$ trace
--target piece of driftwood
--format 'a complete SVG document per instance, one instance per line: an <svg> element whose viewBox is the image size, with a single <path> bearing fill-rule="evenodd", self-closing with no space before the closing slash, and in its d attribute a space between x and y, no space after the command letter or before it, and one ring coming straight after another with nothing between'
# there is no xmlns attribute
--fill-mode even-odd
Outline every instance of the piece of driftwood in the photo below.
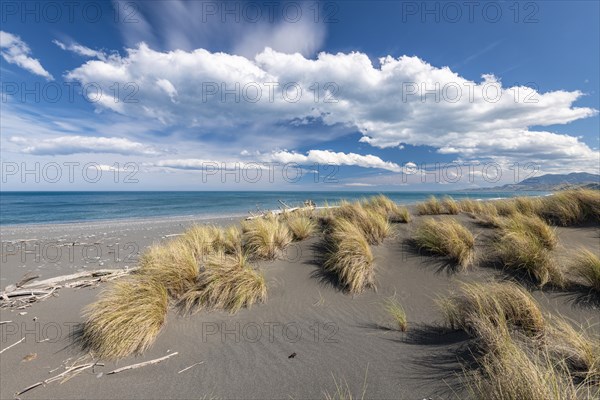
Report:
<svg viewBox="0 0 600 400"><path fill-rule="evenodd" d="M174 352L166 356L152 360L140 363L134 364L120 368L119 368L107 373L106 375L109 375L119 373L124 371L129 370L135 369L150 365L156 364L161 362L169 358L178 354L178 352Z"/></svg>
<svg viewBox="0 0 600 400"><path fill-rule="evenodd" d="M15 394L15 396L19 396L31 390L40 386L44 386L49 383L62 379L61 383L63 383L77 375L87 369L92 368L96 366L104 366L104 364L93 362L94 363L89 363L75 366L71 367L59 374L53 377L47 379L43 381L38 382L23 389Z"/></svg>
<svg viewBox="0 0 600 400"><path fill-rule="evenodd" d="M200 362L198 362L191 365L179 371L178 370L178 375L179 374L188 370L194 367L194 366L199 365L204 363L204 361Z"/></svg>
<svg viewBox="0 0 600 400"><path fill-rule="evenodd" d="M249 211L250 216L245 219L250 220L283 214L294 212L301 210L311 210L315 209L315 204L310 200L304 201L304 206L300 207L291 207L283 201L279 200L278 201L282 206L282 208L277 210L272 210L262 211L257 207L258 214L255 214Z"/></svg>
<svg viewBox="0 0 600 400"><path fill-rule="evenodd" d="M47 279L39 281L31 281L30 277L24 278L17 284L8 285L4 291L0 292L0 308L24 308L28 307L33 303L44 300L54 295L57 290L64 287L71 288L82 288L97 285L102 282L109 281L129 274L138 268L131 268L129 269L106 269L86 271L76 273Z"/></svg>
<svg viewBox="0 0 600 400"><path fill-rule="evenodd" d="M11 345L0 351L0 355L1 354L7 350L19 344L25 340L25 338L23 338L21 339L15 343Z"/></svg>

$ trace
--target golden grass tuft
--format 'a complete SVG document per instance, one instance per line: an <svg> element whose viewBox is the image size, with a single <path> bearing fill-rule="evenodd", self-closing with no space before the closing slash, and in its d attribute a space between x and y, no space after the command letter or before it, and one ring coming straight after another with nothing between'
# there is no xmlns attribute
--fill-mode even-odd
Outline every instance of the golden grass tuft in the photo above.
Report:
<svg viewBox="0 0 600 400"><path fill-rule="evenodd" d="M335 225L340 221L350 221L360 229L369 243L370 244L379 244L392 233L392 227L387 217L380 213L380 209L364 206L359 202L350 203L346 202L342 202L339 208L334 211L334 218L331 223Z"/></svg>
<svg viewBox="0 0 600 400"><path fill-rule="evenodd" d="M406 332L408 328L407 316L404 308L397 300L393 298L388 298L384 303L385 309L388 313L394 320L398 329L402 332Z"/></svg>
<svg viewBox="0 0 600 400"><path fill-rule="evenodd" d="M315 232L316 228L316 224L313 219L307 216L299 215L294 215L286 218L286 222L292 234L295 241L300 241L305 239L311 236Z"/></svg>
<svg viewBox="0 0 600 400"><path fill-rule="evenodd" d="M182 312L187 313L195 312L203 308L212 309L224 309L234 313L245 307L249 307L254 303L267 301L267 288L264 276L249 265L245 256L240 254L233 255L218 253L208 257L205 265L199 275L196 285L183 295L179 302Z"/></svg>
<svg viewBox="0 0 600 400"><path fill-rule="evenodd" d="M430 218L424 221L417 229L415 233L414 240L418 247L427 251L438 255L447 257L455 262L462 268L466 268L473 260L475 239L470 231L455 220L450 218L438 220Z"/></svg>
<svg viewBox="0 0 600 400"><path fill-rule="evenodd" d="M416 210L419 215L438 215L443 214L444 210L442 205L439 201L435 196L431 196L429 199L424 202L416 204Z"/></svg>
<svg viewBox="0 0 600 400"><path fill-rule="evenodd" d="M551 227L538 217L534 215L515 214L506 218L503 223L500 224L503 232L507 233L514 232L514 233L528 235L531 239L539 241L546 249L554 249L558 243L558 239L554 228Z"/></svg>
<svg viewBox="0 0 600 400"><path fill-rule="evenodd" d="M269 260L274 259L290 244L293 238L289 229L285 223L274 217L268 217L266 218L258 218L248 221L242 222L242 245L251 257L258 259L265 259Z"/></svg>
<svg viewBox="0 0 600 400"><path fill-rule="evenodd" d="M242 242L241 231L238 226L233 225L223 230L218 247L219 249L227 254L242 254Z"/></svg>
<svg viewBox="0 0 600 400"><path fill-rule="evenodd" d="M199 270L199 262L196 257L197 249L191 248L188 240L175 239L162 244L153 244L141 257L139 263L139 273L146 276L152 277L163 284L171 296L177 297L187 290L196 281Z"/></svg>
<svg viewBox="0 0 600 400"><path fill-rule="evenodd" d="M410 222L411 218L408 208L400 206L384 195L377 195L367 200L364 204L364 208L369 208L386 217L391 222L402 223L406 223Z"/></svg>
<svg viewBox="0 0 600 400"><path fill-rule="evenodd" d="M192 249L194 255L198 261L217 250L223 238L221 229L219 227L212 225L194 225L184 232L184 234L178 239Z"/></svg>
<svg viewBox="0 0 600 400"><path fill-rule="evenodd" d="M366 288L375 286L374 277L374 259L368 241L365 236L363 231L352 221L344 219L338 219L332 228L327 234L327 251L325 261L323 267L326 272L334 274L337 278L340 284L352 294L357 294L362 292Z"/></svg>
<svg viewBox="0 0 600 400"><path fill-rule="evenodd" d="M167 291L163 284L150 277L140 275L136 275L116 282L101 292L100 299L88 306L85 310L85 320L82 336L82 342L86 348L92 352L94 356L103 359L119 359L133 354L137 355L142 353L151 346L164 324L168 308L168 296Z"/></svg>
<svg viewBox="0 0 600 400"><path fill-rule="evenodd" d="M536 301L532 298L530 294L517 284L508 282L478 284L477 283L461 284L460 292L438 301L447 323L454 329L461 329L476 337L485 336L483 340L490 335L484 335L488 324L497 329L502 329L505 325L519 329L528 336L538 336L544 332L545 320Z"/></svg>
<svg viewBox="0 0 600 400"><path fill-rule="evenodd" d="M548 249L542 241L532 235L527 231L520 230L504 232L498 236L494 244L495 250L498 257L504 268L515 271L523 272L541 287L549 283L558 287L564 286L564 276L562 271L551 255Z"/></svg>
<svg viewBox="0 0 600 400"><path fill-rule="evenodd" d="M574 225L585 222L588 220L595 221L600 221L600 191L596 190L577 189L559 192L543 198L542 203L538 211L540 216L555 224L566 226Z"/></svg>
<svg viewBox="0 0 600 400"><path fill-rule="evenodd" d="M522 214L527 215L537 215L539 212L543 204L542 198L530 197L517 197L513 199L517 211Z"/></svg>
<svg viewBox="0 0 600 400"><path fill-rule="evenodd" d="M583 283L586 286L600 295L600 259L598 255L586 249L580 249L574 260L571 268L573 272Z"/></svg>
<svg viewBox="0 0 600 400"><path fill-rule="evenodd" d="M504 199L502 200L497 200L490 203L495 207L497 215L505 217L520 213L514 200L510 199Z"/></svg>
<svg viewBox="0 0 600 400"><path fill-rule="evenodd" d="M461 210L459 205L452 197L448 197L448 196L443 199L441 204L443 208L447 214L454 215L458 214Z"/></svg>

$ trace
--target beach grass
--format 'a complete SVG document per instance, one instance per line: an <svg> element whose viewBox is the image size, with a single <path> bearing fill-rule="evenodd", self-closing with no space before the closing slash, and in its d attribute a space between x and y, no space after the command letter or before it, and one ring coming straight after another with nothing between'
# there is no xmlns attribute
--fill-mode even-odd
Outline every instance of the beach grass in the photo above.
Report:
<svg viewBox="0 0 600 400"><path fill-rule="evenodd" d="M600 295L600 260L599 256L588 249L580 248L571 266L571 270L581 281L581 282L591 290Z"/></svg>
<svg viewBox="0 0 600 400"><path fill-rule="evenodd" d="M382 213L382 209L365 206L360 202L342 202L338 208L334 210L333 217L331 222L334 227L340 221L351 221L363 234L369 244L379 244L392 233L392 227L386 215Z"/></svg>
<svg viewBox="0 0 600 400"><path fill-rule="evenodd" d="M402 332L406 332L408 328L408 323L406 313L404 307L394 298L389 298L385 300L384 305L386 311L393 319L398 330Z"/></svg>
<svg viewBox="0 0 600 400"><path fill-rule="evenodd" d="M516 213L504 219L499 225L505 234L510 233L520 234L529 236L533 240L537 240L547 249L554 249L558 243L558 238L555 229L551 227L544 221L536 215L527 215L519 213Z"/></svg>
<svg viewBox="0 0 600 400"><path fill-rule="evenodd" d="M364 202L364 207L369 208L386 217L390 222L399 223L407 223L411 221L411 217L407 208L399 205L384 195L378 195L370 198Z"/></svg>
<svg viewBox="0 0 600 400"><path fill-rule="evenodd" d="M327 234L326 241L327 248L323 267L326 272L334 274L337 278L339 282L349 293L356 294L363 292L366 288L375 287L374 276L374 258L370 248L369 243L363 231L352 221L342 218L338 218Z"/></svg>
<svg viewBox="0 0 600 400"><path fill-rule="evenodd" d="M441 204L446 214L455 215L459 214L461 210L460 205L451 197L447 196L442 200Z"/></svg>
<svg viewBox="0 0 600 400"><path fill-rule="evenodd" d="M267 286L264 276L250 265L246 257L241 254L231 255L223 253L218 253L208 257L208 258L198 277L196 285L183 295L178 303L183 313L193 313L203 309L223 309L234 313L245 307L250 307L252 304L267 301Z"/></svg>
<svg viewBox="0 0 600 400"><path fill-rule="evenodd" d="M488 326L503 328L504 324L509 327L517 328L529 336L538 336L544 332L545 326L545 320L537 303L527 291L516 283L508 282L492 283L465 283L461 284L459 292L437 301L440 306L446 322L452 329L461 329L475 337L486 339L489 335L484 333L489 332ZM489 344L491 340L483 340Z"/></svg>
<svg viewBox="0 0 600 400"><path fill-rule="evenodd" d="M307 216L301 215L295 215L284 218L288 227L292 234L295 241L301 241L311 236L315 232L316 228L316 222L311 218Z"/></svg>
<svg viewBox="0 0 600 400"><path fill-rule="evenodd" d="M475 240L472 233L457 221L451 218L447 218L438 220L430 218L425 220L418 227L414 236L414 241L419 248L440 256L444 256L455 262L460 267L464 269L473 261Z"/></svg>
<svg viewBox="0 0 600 400"><path fill-rule="evenodd" d="M140 256L139 269L140 274L151 277L162 283L166 288L169 294L175 298L184 293L196 280L199 272L198 247L192 247L187 237L185 240L177 239L171 240L161 244L154 244Z"/></svg>
<svg viewBox="0 0 600 400"><path fill-rule="evenodd" d="M416 210L419 215L439 215L444 213L444 209L441 203L435 196L430 196L427 200L416 205Z"/></svg>
<svg viewBox="0 0 600 400"><path fill-rule="evenodd" d="M85 348L92 352L96 358L113 360L128 356L141 354L152 345L165 323L168 306L168 297L167 290L162 283L151 277L140 275L136 275L114 283L102 291L99 299L87 307L84 313L85 319L82 335L82 342Z"/></svg>
<svg viewBox="0 0 600 400"><path fill-rule="evenodd" d="M533 235L529 231L519 230L513 231L506 231L497 236L493 245L495 249L495 253L504 268L511 271L523 273L535 283L542 287L547 284L551 284L557 287L563 286L565 281L563 272L553 257L543 241Z"/></svg>
<svg viewBox="0 0 600 400"><path fill-rule="evenodd" d="M262 218L257 218L247 221L242 221L242 245L245 251L253 258L271 260L277 258L282 252L293 240L293 236L286 224L278 218L272 216Z"/></svg>

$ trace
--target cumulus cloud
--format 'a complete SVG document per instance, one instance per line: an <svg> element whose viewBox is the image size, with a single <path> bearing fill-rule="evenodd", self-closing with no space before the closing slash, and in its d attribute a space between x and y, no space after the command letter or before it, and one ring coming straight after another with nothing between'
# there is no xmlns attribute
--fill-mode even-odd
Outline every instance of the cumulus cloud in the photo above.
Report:
<svg viewBox="0 0 600 400"><path fill-rule="evenodd" d="M385 161L378 157L373 155L362 155L351 153L336 152L325 150L309 150L306 155L294 152L284 151L275 151L269 154L260 156L262 160L270 162L289 163L295 163L305 165L316 163L326 165L333 165L356 166L367 168L375 168L382 169L394 172L400 172L401 168L398 164L391 162Z"/></svg>
<svg viewBox="0 0 600 400"><path fill-rule="evenodd" d="M8 33L9 32L0 31L0 52L2 56L8 63L17 65L22 68L32 73L43 77L49 80L54 80L53 76L46 70L42 66L38 59L30 57L31 51L29 47L19 36Z"/></svg>
<svg viewBox="0 0 600 400"><path fill-rule="evenodd" d="M243 135L260 125L265 131L271 126L308 126L316 124L323 138L332 131L361 132L361 142L380 148L398 147L407 144L432 146L442 154L454 154L457 159L468 160L480 158L537 161L568 169L569 164L588 170L598 170L598 154L577 137L545 131L533 131L531 127L565 124L598 114L596 109L573 106L583 94L578 91L555 91L542 93L528 87L505 87L494 75L484 75L480 81L472 81L458 75L447 67L437 68L417 57L381 58L376 67L364 53L320 53L315 59L266 49L252 58L204 50L160 52L142 44L127 50L126 56L102 60L92 60L68 73L66 78L84 83L96 82L106 90L115 83L137 82L139 102L98 101L95 105L130 116L155 119L167 125L180 124L220 132L225 128L229 135ZM311 156L293 153L280 155L298 159Z"/></svg>
<svg viewBox="0 0 600 400"><path fill-rule="evenodd" d="M17 136L9 138L9 141L23 146L22 153L37 155L66 155L82 153L109 153L127 155L156 156L162 154L163 152L153 147L124 138L112 137L89 137L72 135L74 136L64 136L48 139L38 140L33 143L25 138Z"/></svg>

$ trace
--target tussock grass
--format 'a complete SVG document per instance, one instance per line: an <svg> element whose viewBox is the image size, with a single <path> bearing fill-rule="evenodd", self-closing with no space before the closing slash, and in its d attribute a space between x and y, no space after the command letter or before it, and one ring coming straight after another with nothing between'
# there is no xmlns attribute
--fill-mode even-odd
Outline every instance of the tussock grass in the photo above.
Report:
<svg viewBox="0 0 600 400"><path fill-rule="evenodd" d="M585 222L587 220L600 221L600 191L596 190L577 189L564 191L543 198L538 214L553 223L564 226L569 226Z"/></svg>
<svg viewBox="0 0 600 400"><path fill-rule="evenodd" d="M331 224L335 225L340 221L350 221L363 233L369 244L379 244L392 233L392 227L387 217L380 213L380 209L364 206L359 202L350 203L346 202L342 202L339 208L334 211L334 218Z"/></svg>
<svg viewBox="0 0 600 400"><path fill-rule="evenodd" d="M82 343L97 357L103 359L119 359L133 354L137 355L142 353L151 346L164 324L168 308L168 298L167 291L163 284L152 278L141 275L136 275L124 280L118 281L102 291L100 299L88 306L85 310L85 320L82 336Z"/></svg>
<svg viewBox="0 0 600 400"><path fill-rule="evenodd" d="M517 212L526 215L538 215L539 212L543 204L542 198L528 197L517 197L513 199Z"/></svg>
<svg viewBox="0 0 600 400"><path fill-rule="evenodd" d="M488 283L482 284L478 283L462 284L459 292L444 299L438 301L446 322L454 329L462 329L473 336L485 339L490 334L485 334L487 328L491 325L495 329L501 329L505 326L517 328L524 332L527 336L539 336L544 332L545 324L544 318L537 303L528 292L515 283L505 282L501 283Z"/></svg>
<svg viewBox="0 0 600 400"><path fill-rule="evenodd" d="M482 205L487 203L485 203L480 201L476 201L472 199L468 199L459 200L458 205L461 211L466 213L479 214L480 214L482 210Z"/></svg>
<svg viewBox="0 0 600 400"><path fill-rule="evenodd" d="M549 283L559 287L564 285L564 276L560 268L552 257L549 251L542 241L532 235L526 231L518 230L516 231L507 231L498 236L494 244L496 253L504 268L515 271L524 273L541 287Z"/></svg>
<svg viewBox="0 0 600 400"><path fill-rule="evenodd" d="M416 204L416 210L419 215L439 215L445 213L442 205L439 201L435 196L431 196L429 199L424 202Z"/></svg>
<svg viewBox="0 0 600 400"><path fill-rule="evenodd" d="M265 259L269 260L277 257L285 247L289 245L293 239L292 234L285 223L274 217L269 217L265 218L258 218L248 221L242 221L242 245L251 257L258 259Z"/></svg>
<svg viewBox="0 0 600 400"><path fill-rule="evenodd" d="M496 210L497 215L506 217L507 216L511 216L515 214L520 213L515 202L513 199L506 199L504 200L497 200L492 202Z"/></svg>
<svg viewBox="0 0 600 400"><path fill-rule="evenodd" d="M455 220L450 218L441 220L437 220L430 218L424 221L417 229L414 238L416 245L420 248L438 255L447 257L451 260L455 261L461 268L466 268L472 261L474 254L474 237L470 231Z"/></svg>
<svg viewBox="0 0 600 400"><path fill-rule="evenodd" d="M168 291L171 296L177 297L187 290L196 281L199 270L199 262L197 258L197 249L190 247L188 240L175 239L162 244L156 244L151 246L141 257L139 263L139 273L143 275L151 277L162 283Z"/></svg>
<svg viewBox="0 0 600 400"><path fill-rule="evenodd" d="M548 350L554 359L559 360L563 360L568 366L573 375L582 381L600 384L600 337L589 333L582 326L578 326L579 329L575 329L569 322L562 318L554 318L549 322L547 344Z"/></svg>
<svg viewBox="0 0 600 400"><path fill-rule="evenodd" d="M219 227L212 225L194 225L184 232L184 233L178 240L187 245L193 251L193 255L199 260L217 250L223 239L223 233Z"/></svg>
<svg viewBox="0 0 600 400"><path fill-rule="evenodd" d="M460 210L461 210L459 204L451 197L448 197L448 196L443 199L441 204L443 208L447 214L454 215L459 214Z"/></svg>
<svg viewBox="0 0 600 400"><path fill-rule="evenodd" d="M327 234L327 250L323 267L325 271L334 274L337 278L340 284L349 292L353 294L361 293L364 289L375 286L374 277L374 258L370 248L369 243L365 236L363 231L352 221L345 219L338 219L331 229Z"/></svg>
<svg viewBox="0 0 600 400"><path fill-rule="evenodd" d="M369 208L386 217L390 222L403 223L407 223L411 221L411 217L407 208L400 206L384 195L377 195L364 202L364 207Z"/></svg>
<svg viewBox="0 0 600 400"><path fill-rule="evenodd" d="M388 313L394 320L398 329L402 332L406 332L408 328L407 316L404 308L397 300L393 298L388 298L384 303L385 309Z"/></svg>
<svg viewBox="0 0 600 400"><path fill-rule="evenodd" d="M600 294L600 257L587 249L580 249L573 262L572 266L572 270L574 273L585 285L598 294Z"/></svg>
<svg viewBox="0 0 600 400"><path fill-rule="evenodd" d="M232 225L222 231L218 245L218 249L222 251L227 254L242 254L242 244L241 231L238 226Z"/></svg>
<svg viewBox="0 0 600 400"><path fill-rule="evenodd" d="M212 309L224 309L234 313L245 307L249 307L254 303L267 301L267 286L263 275L249 265L245 256L240 254L232 255L219 253L208 257L207 262L198 277L197 284L181 297L179 305L184 313L193 313L203 308Z"/></svg>
<svg viewBox="0 0 600 400"><path fill-rule="evenodd" d="M314 233L316 229L316 223L310 217L299 215L286 218L287 225L293 236L294 240L299 241L306 239Z"/></svg>
<svg viewBox="0 0 600 400"><path fill-rule="evenodd" d="M546 249L554 249L558 243L558 239L554 228L551 227L538 217L534 215L529 216L517 213L505 219L503 223L500 224L504 233L515 233L529 236L532 240L538 240Z"/></svg>

